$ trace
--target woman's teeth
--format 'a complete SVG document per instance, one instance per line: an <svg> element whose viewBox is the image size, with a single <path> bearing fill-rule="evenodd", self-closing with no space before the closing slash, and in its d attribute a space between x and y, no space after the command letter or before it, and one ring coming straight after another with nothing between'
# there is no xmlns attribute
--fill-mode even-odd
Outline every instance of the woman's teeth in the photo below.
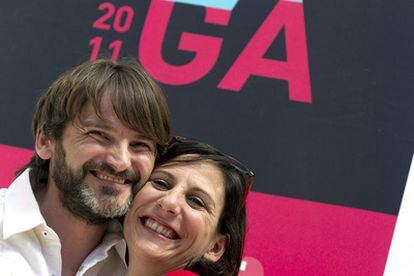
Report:
<svg viewBox="0 0 414 276"><path fill-rule="evenodd" d="M147 218L146 220L145 218L145 223L144 223L146 227L163 236L170 239L174 239L175 235L173 232L173 231L158 223L156 221L149 218Z"/></svg>

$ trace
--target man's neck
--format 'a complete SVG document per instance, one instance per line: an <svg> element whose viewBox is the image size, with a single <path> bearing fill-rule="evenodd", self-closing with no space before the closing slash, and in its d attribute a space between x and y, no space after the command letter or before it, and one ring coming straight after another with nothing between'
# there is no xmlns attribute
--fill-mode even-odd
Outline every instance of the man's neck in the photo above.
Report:
<svg viewBox="0 0 414 276"><path fill-rule="evenodd" d="M58 191L54 183L49 183L44 190L40 191L35 195L41 212L48 226L54 230L60 239L61 245L62 271L62 275L75 275L82 263L91 252L99 245L106 230L108 224L98 225L94 225L88 224L84 221L72 215L62 204L59 198Z"/></svg>

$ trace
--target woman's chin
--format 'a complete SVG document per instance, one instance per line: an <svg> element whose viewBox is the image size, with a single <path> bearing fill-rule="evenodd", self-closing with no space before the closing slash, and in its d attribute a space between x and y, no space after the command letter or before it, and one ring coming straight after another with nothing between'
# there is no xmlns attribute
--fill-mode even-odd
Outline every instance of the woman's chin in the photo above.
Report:
<svg viewBox="0 0 414 276"><path fill-rule="evenodd" d="M132 262L137 263L137 268L143 265L149 268L152 267L157 271L166 273L165 272L182 269L188 264L189 260L178 260L178 256L174 256L173 252L171 252L164 250L157 245L149 243L147 240L146 244L141 244L140 248L135 248L134 252L130 251L129 259L130 263Z"/></svg>

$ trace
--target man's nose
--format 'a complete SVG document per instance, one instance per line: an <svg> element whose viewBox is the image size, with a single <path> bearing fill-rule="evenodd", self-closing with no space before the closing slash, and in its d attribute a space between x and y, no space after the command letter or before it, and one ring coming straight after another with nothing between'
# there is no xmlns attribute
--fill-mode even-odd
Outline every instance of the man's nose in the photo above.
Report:
<svg viewBox="0 0 414 276"><path fill-rule="evenodd" d="M130 168L131 166L131 156L129 150L129 145L125 143L120 143L112 146L109 153L107 158L107 162L112 168L118 172L124 171Z"/></svg>

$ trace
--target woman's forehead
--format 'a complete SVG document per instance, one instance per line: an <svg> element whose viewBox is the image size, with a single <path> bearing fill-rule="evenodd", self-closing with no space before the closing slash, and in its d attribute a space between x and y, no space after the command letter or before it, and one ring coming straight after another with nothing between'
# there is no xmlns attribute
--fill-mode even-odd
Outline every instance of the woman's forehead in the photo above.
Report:
<svg viewBox="0 0 414 276"><path fill-rule="evenodd" d="M169 175L177 181L184 180L179 178L185 177L190 184L200 185L204 187L209 190L224 190L224 175L221 169L217 165L214 161L207 159L197 159L197 155L184 155L177 158L171 159L171 160L155 168L154 172L164 172Z"/></svg>

